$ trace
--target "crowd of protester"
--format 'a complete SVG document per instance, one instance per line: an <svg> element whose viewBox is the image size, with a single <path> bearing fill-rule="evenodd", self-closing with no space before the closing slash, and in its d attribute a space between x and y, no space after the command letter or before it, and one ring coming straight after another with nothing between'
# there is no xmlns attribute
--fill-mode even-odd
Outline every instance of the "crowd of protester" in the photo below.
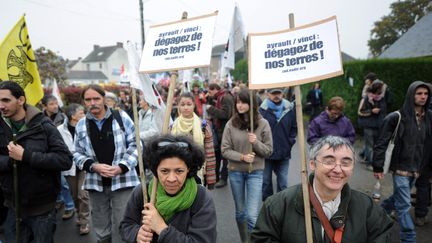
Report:
<svg viewBox="0 0 432 243"><path fill-rule="evenodd" d="M24 91L12 82L0 82L0 135L0 154L1 214L6 242L15 242L17 230L15 220L20 219L19 235L21 242L53 242L56 211L63 207L62 220L69 220L75 216L79 234L84 235L94 231L98 242L216 242L216 211L209 190L230 186L235 207L234 215L242 242L305 242L304 218L302 212L301 186L288 187L288 171L292 148L296 142L297 130L295 103L291 89L274 88L251 93L244 84L201 81L196 79L188 86L177 84L168 135L162 135L163 110L148 103L144 93L138 93L138 127L134 123L130 89L122 89L118 95L105 91L100 85L89 85L81 92L82 104L68 104L63 111L55 97L47 94L41 101L41 111L26 103ZM405 101L398 114L392 110L392 94L390 88L373 73L365 75L365 83L358 108L358 126L362 129L364 146L357 157L352 145L357 139L352 121L344 115L345 101L340 96L330 97L324 107L324 96L319 83L313 84L306 97L306 104L311 109L307 131L307 142L310 147L308 162L313 172L309 179L311 189L325 218L320 217L318 210L313 218L314 239L318 242L330 237L324 225L330 221L334 231L341 230L342 243L355 239L360 242L389 242L394 217L399 223L401 242L416 242L415 225L420 227L426 224L431 195L432 162L430 138L432 134L431 85L420 81L413 82L406 92ZM395 146L390 164L393 181L393 194L382 202L381 207L372 201L370 197L349 188L348 183L357 161L365 163L377 179L382 179L386 147L397 128ZM134 129L139 129L145 172L149 180L146 185L151 196L152 184L158 181L155 205L144 201L139 176L138 155ZM409 216L411 189L416 186L415 218ZM13 178L19 178L19 197L15 197ZM276 176L276 191L273 191L273 172ZM158 86L160 94L167 94L167 90ZM34 139L39 146L32 145Z"/></svg>

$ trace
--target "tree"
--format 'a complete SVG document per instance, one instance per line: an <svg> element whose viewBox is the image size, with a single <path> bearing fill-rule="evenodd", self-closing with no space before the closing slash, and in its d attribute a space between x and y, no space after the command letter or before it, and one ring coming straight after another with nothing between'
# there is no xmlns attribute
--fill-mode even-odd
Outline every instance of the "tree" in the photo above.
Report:
<svg viewBox="0 0 432 243"><path fill-rule="evenodd" d="M63 83L66 80L65 61L63 58L52 51L43 47L36 49L35 52L36 60L39 72L42 81L45 85L50 80L57 80L59 85Z"/></svg>
<svg viewBox="0 0 432 243"><path fill-rule="evenodd" d="M240 59L235 65L235 69L231 71L231 74L237 82L239 79L243 83L248 83L248 65L247 60L243 59Z"/></svg>
<svg viewBox="0 0 432 243"><path fill-rule="evenodd" d="M380 20L375 22L371 32L371 37L368 43L369 49L374 57L378 56L389 47L414 25L416 22L430 11L432 11L432 5L430 0L407 0L403 1L398 1L391 4L390 7L391 11L389 15L383 16Z"/></svg>

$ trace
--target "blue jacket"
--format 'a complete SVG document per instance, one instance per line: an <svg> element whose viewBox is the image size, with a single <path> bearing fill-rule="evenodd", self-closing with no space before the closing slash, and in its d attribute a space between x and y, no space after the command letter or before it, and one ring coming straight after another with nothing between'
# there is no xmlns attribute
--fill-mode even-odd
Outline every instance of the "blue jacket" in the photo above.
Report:
<svg viewBox="0 0 432 243"><path fill-rule="evenodd" d="M296 116L294 104L285 99L282 100L283 110L282 115L278 121L276 117L272 111L268 107L268 102L272 102L268 99L265 99L260 106L259 111L263 117L267 120L270 126L272 132L273 144L273 153L268 159L272 160L276 160L291 159L291 149L295 143L295 141L297 134L297 129Z"/></svg>

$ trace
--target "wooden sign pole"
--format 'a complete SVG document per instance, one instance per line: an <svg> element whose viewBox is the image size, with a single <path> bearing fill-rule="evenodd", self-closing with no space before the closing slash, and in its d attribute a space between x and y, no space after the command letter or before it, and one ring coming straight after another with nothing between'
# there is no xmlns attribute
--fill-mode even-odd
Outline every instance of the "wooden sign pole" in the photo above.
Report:
<svg viewBox="0 0 432 243"><path fill-rule="evenodd" d="M296 118L298 130L298 141L300 153L301 171L302 190L303 194L304 206L305 224L306 230L307 243L313 243L312 226L310 204L309 198L308 181L308 177L306 160L305 151L305 142L303 120L302 106L301 99L301 94L300 87L298 84L294 89L295 93L296 111ZM290 13L289 16L289 25L290 29L295 27L294 18L294 14Z"/></svg>
<svg viewBox="0 0 432 243"><path fill-rule="evenodd" d="M162 132L163 134L167 134L169 131L169 125L171 114L173 103L174 92L177 76L177 72L175 71L171 73L170 82L167 100L167 105L165 113L164 122ZM156 194L158 181L155 175L153 178L153 184L151 197L150 201L153 205L156 201ZM188 14L186 13L188 12L183 12L181 20L182 19L187 19Z"/></svg>
<svg viewBox="0 0 432 243"><path fill-rule="evenodd" d="M253 90L249 90L250 102L249 112L250 116L250 132L253 133L254 133L254 128L253 111L254 110L253 108L254 104L253 99L255 98ZM253 168L252 163L249 163L249 168L248 166L249 173L251 173ZM253 153L253 146L251 142L250 147L250 153Z"/></svg>

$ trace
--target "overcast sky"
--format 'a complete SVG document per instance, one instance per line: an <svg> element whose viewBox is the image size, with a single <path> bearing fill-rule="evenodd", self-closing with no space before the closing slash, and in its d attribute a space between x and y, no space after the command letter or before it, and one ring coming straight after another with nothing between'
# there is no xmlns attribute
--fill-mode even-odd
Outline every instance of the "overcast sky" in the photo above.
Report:
<svg viewBox="0 0 432 243"><path fill-rule="evenodd" d="M341 49L348 54L356 58L366 59L369 53L367 43L373 23L390 12L389 6L394 0L300 0L155 0L144 0L144 16L146 28L151 25L178 20L183 11L188 11L190 17L203 15L219 10L214 37L213 45L222 44L227 40L234 7L236 1L240 9L247 32L269 32L288 28L288 13L295 13L295 26L303 25L335 15L337 16ZM92 50L94 44L105 46L129 40L141 43L139 12L139 0L0 0L0 41L4 38L21 16L25 13L31 41L34 49L43 46L56 52L65 58L74 59L88 55Z"/></svg>

